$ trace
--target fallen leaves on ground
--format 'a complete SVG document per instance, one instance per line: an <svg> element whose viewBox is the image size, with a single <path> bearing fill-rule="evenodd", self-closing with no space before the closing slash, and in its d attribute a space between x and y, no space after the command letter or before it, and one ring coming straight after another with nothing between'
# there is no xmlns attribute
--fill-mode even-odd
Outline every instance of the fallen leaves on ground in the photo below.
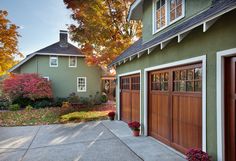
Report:
<svg viewBox="0 0 236 161"><path fill-rule="evenodd" d="M88 121L105 119L109 111L114 111L116 106L112 105L100 105L90 108L80 108L82 109L74 108L67 108L55 107L40 109L25 110L15 111L0 111L0 126L13 126L44 125L51 124L64 123L71 122L71 121L75 122Z"/></svg>

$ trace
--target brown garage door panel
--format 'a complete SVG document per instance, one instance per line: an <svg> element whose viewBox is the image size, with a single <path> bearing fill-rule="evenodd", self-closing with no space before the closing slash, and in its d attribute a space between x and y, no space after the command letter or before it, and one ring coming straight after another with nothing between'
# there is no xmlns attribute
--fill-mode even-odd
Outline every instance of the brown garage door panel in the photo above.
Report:
<svg viewBox="0 0 236 161"><path fill-rule="evenodd" d="M169 125L169 121L170 117L169 112L169 106L168 108L169 102L169 97L166 93L162 94L154 93L156 94L152 94L150 104L151 102L151 107L149 112L151 123L149 129L149 131L150 135L166 143L169 143L170 132Z"/></svg>
<svg viewBox="0 0 236 161"><path fill-rule="evenodd" d="M132 105L131 103L132 107L132 121L140 121L140 100L139 102L140 98L140 92L138 91L132 91L132 99L131 97L132 101Z"/></svg>
<svg viewBox="0 0 236 161"><path fill-rule="evenodd" d="M140 121L140 75L131 75L129 76L121 77L121 94L120 92L121 98L120 102L121 108L121 120L126 121L124 122L136 121Z"/></svg>
<svg viewBox="0 0 236 161"><path fill-rule="evenodd" d="M202 146L202 116L201 97L191 96L182 96L174 95L173 98L173 109L172 130L173 128L172 135L172 142L175 148L176 148L182 152L185 153L188 148L196 147L201 148Z"/></svg>
<svg viewBox="0 0 236 161"><path fill-rule="evenodd" d="M129 122L131 117L130 115L131 113L131 105L130 107L131 102L129 96L130 98L130 92L128 91L122 91L121 98L121 108L122 106L121 115L121 119L126 122Z"/></svg>
<svg viewBox="0 0 236 161"><path fill-rule="evenodd" d="M155 71L149 72L149 85L148 120L148 134L170 146L171 146L183 153L184 153L190 148L202 148L202 80L202 69L201 64L194 64L190 65Z"/></svg>

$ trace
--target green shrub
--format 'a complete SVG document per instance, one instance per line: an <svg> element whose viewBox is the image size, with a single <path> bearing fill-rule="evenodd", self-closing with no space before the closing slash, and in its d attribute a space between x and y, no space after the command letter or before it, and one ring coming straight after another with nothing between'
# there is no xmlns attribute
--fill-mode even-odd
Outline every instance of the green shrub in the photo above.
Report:
<svg viewBox="0 0 236 161"><path fill-rule="evenodd" d="M10 103L6 98L0 97L0 110L7 110L10 104Z"/></svg>
<svg viewBox="0 0 236 161"><path fill-rule="evenodd" d="M33 101L28 98L18 97L18 98L13 100L12 103L13 104L17 104L22 108L28 106L26 105L31 105L32 106L34 104Z"/></svg>
<svg viewBox="0 0 236 161"><path fill-rule="evenodd" d="M68 101L71 103L80 103L80 101L79 96L74 93L71 93L68 98Z"/></svg>
<svg viewBox="0 0 236 161"><path fill-rule="evenodd" d="M52 106L57 107L61 107L63 103L63 102L67 102L69 100L66 98L61 98L57 97L56 100L55 98L52 104Z"/></svg>
<svg viewBox="0 0 236 161"><path fill-rule="evenodd" d="M25 110L29 111L33 109L34 108L30 105L29 105L25 107Z"/></svg>
<svg viewBox="0 0 236 161"><path fill-rule="evenodd" d="M17 104L13 104L9 106L9 110L12 111L16 111L20 109L20 106Z"/></svg>
<svg viewBox="0 0 236 161"><path fill-rule="evenodd" d="M89 103L89 98L87 97L80 97L80 103L84 105L88 105Z"/></svg>
<svg viewBox="0 0 236 161"><path fill-rule="evenodd" d="M40 108L43 108L52 106L52 102L49 100L45 99L43 100L39 100L34 103L34 108L38 108L36 109Z"/></svg>
<svg viewBox="0 0 236 161"><path fill-rule="evenodd" d="M103 93L100 98L102 103L106 103L108 100L108 96L104 93Z"/></svg>

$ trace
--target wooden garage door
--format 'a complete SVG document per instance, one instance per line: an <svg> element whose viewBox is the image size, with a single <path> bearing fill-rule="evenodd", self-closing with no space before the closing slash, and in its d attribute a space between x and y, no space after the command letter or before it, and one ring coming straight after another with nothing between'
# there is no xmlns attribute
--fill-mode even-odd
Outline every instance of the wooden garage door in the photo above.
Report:
<svg viewBox="0 0 236 161"><path fill-rule="evenodd" d="M155 71L149 73L149 93L148 124L148 131L149 135L155 138L168 145L173 147L183 153L185 153L188 148L202 148L202 69L201 64L195 64L181 67L177 67L163 70Z"/></svg>
<svg viewBox="0 0 236 161"><path fill-rule="evenodd" d="M225 63L225 113L225 156L226 156L225 160L228 161L235 161L236 159L236 112L236 80L236 57L232 57L230 58L226 58Z"/></svg>
<svg viewBox="0 0 236 161"><path fill-rule="evenodd" d="M120 95L121 101L120 99L121 116L121 120L122 120L128 123L128 122L133 121L140 121L140 76L139 74L137 75L132 75L123 77L122 76L120 80L121 84L120 88L121 92Z"/></svg>

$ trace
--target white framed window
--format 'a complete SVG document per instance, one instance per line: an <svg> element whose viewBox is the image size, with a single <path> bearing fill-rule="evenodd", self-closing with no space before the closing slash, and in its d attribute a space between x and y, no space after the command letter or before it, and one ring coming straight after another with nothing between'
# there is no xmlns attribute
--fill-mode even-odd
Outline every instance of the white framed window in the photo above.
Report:
<svg viewBox="0 0 236 161"><path fill-rule="evenodd" d="M77 57L75 56L69 56L69 67L77 67Z"/></svg>
<svg viewBox="0 0 236 161"><path fill-rule="evenodd" d="M56 56L50 56L49 66L52 67L58 67L58 57Z"/></svg>
<svg viewBox="0 0 236 161"><path fill-rule="evenodd" d="M170 0L170 23L176 22L178 20L184 16L184 0Z"/></svg>
<svg viewBox="0 0 236 161"><path fill-rule="evenodd" d="M166 1L168 0L155 0L155 4L154 2L155 7L153 8L155 8L154 11L155 17L154 21L155 25L155 30L159 30L166 26L167 18L167 5Z"/></svg>
<svg viewBox="0 0 236 161"><path fill-rule="evenodd" d="M161 30L184 17L185 13L185 0L153 0L153 34L160 31Z"/></svg>
<svg viewBox="0 0 236 161"><path fill-rule="evenodd" d="M86 88L87 84L86 85L87 81L86 83L86 77L77 77L77 92L86 92Z"/></svg>
<svg viewBox="0 0 236 161"><path fill-rule="evenodd" d="M47 80L48 82L50 80L49 77L50 76L44 76L43 78Z"/></svg>

